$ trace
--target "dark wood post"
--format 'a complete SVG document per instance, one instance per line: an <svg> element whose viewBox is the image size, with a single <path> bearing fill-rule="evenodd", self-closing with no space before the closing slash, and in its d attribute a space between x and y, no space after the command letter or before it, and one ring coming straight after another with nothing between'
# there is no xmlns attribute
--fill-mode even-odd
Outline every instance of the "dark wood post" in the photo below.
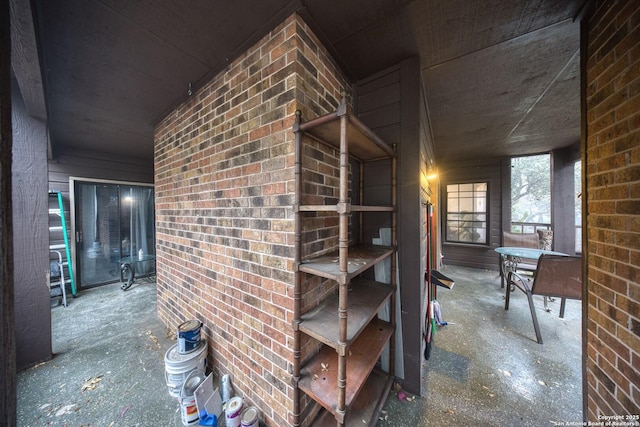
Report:
<svg viewBox="0 0 640 427"><path fill-rule="evenodd" d="M16 425L16 372L13 270L12 205L11 201L12 145L11 107L10 58L11 49L10 44L10 19L9 2L3 2L0 8L0 213L0 281L0 349L0 416L0 424L8 426Z"/></svg>
<svg viewBox="0 0 640 427"><path fill-rule="evenodd" d="M397 209L397 230L400 277L403 333L404 389L413 394L420 395L422 374L422 332L419 327L409 327L406 325L421 325L421 303L424 299L422 288L424 271L421 267L421 257L416 255L421 253L421 245L416 218L421 213L420 186L420 101L420 73L419 60L415 57L403 61L400 65L401 132L397 155L398 166Z"/></svg>

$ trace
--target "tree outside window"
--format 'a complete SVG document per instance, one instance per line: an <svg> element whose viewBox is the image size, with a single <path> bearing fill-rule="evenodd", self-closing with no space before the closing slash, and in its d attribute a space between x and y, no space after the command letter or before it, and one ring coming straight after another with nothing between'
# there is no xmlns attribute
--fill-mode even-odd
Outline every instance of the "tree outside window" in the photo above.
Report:
<svg viewBox="0 0 640 427"><path fill-rule="evenodd" d="M550 178L551 174L549 153L542 155L512 158L511 163L511 223L551 224L551 193Z"/></svg>
<svg viewBox="0 0 640 427"><path fill-rule="evenodd" d="M488 192L488 182L452 184L447 185L447 194L446 241L451 242L479 244L487 245L487 224L488 212L487 208Z"/></svg>

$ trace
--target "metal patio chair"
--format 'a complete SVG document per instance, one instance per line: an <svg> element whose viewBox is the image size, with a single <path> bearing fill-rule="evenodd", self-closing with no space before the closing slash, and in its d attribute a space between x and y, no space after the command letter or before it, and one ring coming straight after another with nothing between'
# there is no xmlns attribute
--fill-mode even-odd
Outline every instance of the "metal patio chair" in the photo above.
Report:
<svg viewBox="0 0 640 427"><path fill-rule="evenodd" d="M503 241L502 245L506 247L519 247L535 249L539 249L539 239L537 233L516 233L503 231ZM536 267L536 260L526 259L522 259L518 264L518 270L526 274L532 274ZM504 286L505 279L508 273L507 262L507 258L501 254L499 258L501 279L501 288L505 287Z"/></svg>
<svg viewBox="0 0 640 427"><path fill-rule="evenodd" d="M505 310L509 309L510 294L512 287L519 289L527 295L528 301L538 344L543 343L534 305L533 295L540 295L545 297L556 297L561 298L561 304L559 317L563 319L566 299L582 299L582 258L578 256L543 255L538 260L537 267L532 279L514 272L508 274L508 284L505 297Z"/></svg>

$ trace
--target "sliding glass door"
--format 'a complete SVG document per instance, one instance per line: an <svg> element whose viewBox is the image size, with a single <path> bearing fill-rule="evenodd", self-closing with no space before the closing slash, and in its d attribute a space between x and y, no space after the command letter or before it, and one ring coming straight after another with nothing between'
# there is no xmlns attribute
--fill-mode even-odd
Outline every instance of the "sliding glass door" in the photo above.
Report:
<svg viewBox="0 0 640 427"><path fill-rule="evenodd" d="M145 255L155 255L154 200L153 187L120 183L73 180L75 246L76 276L80 288L121 281L120 260L125 257L136 256L142 251ZM137 275L154 273L155 264L151 261L137 266Z"/></svg>

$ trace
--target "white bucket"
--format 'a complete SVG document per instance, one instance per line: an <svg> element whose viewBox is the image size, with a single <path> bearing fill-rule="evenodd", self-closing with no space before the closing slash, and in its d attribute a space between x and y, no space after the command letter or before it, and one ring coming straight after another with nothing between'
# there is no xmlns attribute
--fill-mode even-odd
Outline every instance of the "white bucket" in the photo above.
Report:
<svg viewBox="0 0 640 427"><path fill-rule="evenodd" d="M199 369L197 369L192 371L187 377L180 391L180 397L179 395L182 423L186 426L192 425L199 421L199 417L195 395L195 391L205 379L205 372Z"/></svg>
<svg viewBox="0 0 640 427"><path fill-rule="evenodd" d="M236 396L232 398L227 402L225 412L226 423L226 427L241 427L241 413L243 404L241 398Z"/></svg>
<svg viewBox="0 0 640 427"><path fill-rule="evenodd" d="M241 417L241 427L259 427L259 413L257 407L250 406L243 411Z"/></svg>
<svg viewBox="0 0 640 427"><path fill-rule="evenodd" d="M205 340L201 340L199 348L187 354L183 354L178 351L177 344L169 348L165 355L165 373L166 383L170 394L175 397L179 398L181 389L188 375L194 370L199 369L204 372L206 371L206 361L208 348Z"/></svg>

